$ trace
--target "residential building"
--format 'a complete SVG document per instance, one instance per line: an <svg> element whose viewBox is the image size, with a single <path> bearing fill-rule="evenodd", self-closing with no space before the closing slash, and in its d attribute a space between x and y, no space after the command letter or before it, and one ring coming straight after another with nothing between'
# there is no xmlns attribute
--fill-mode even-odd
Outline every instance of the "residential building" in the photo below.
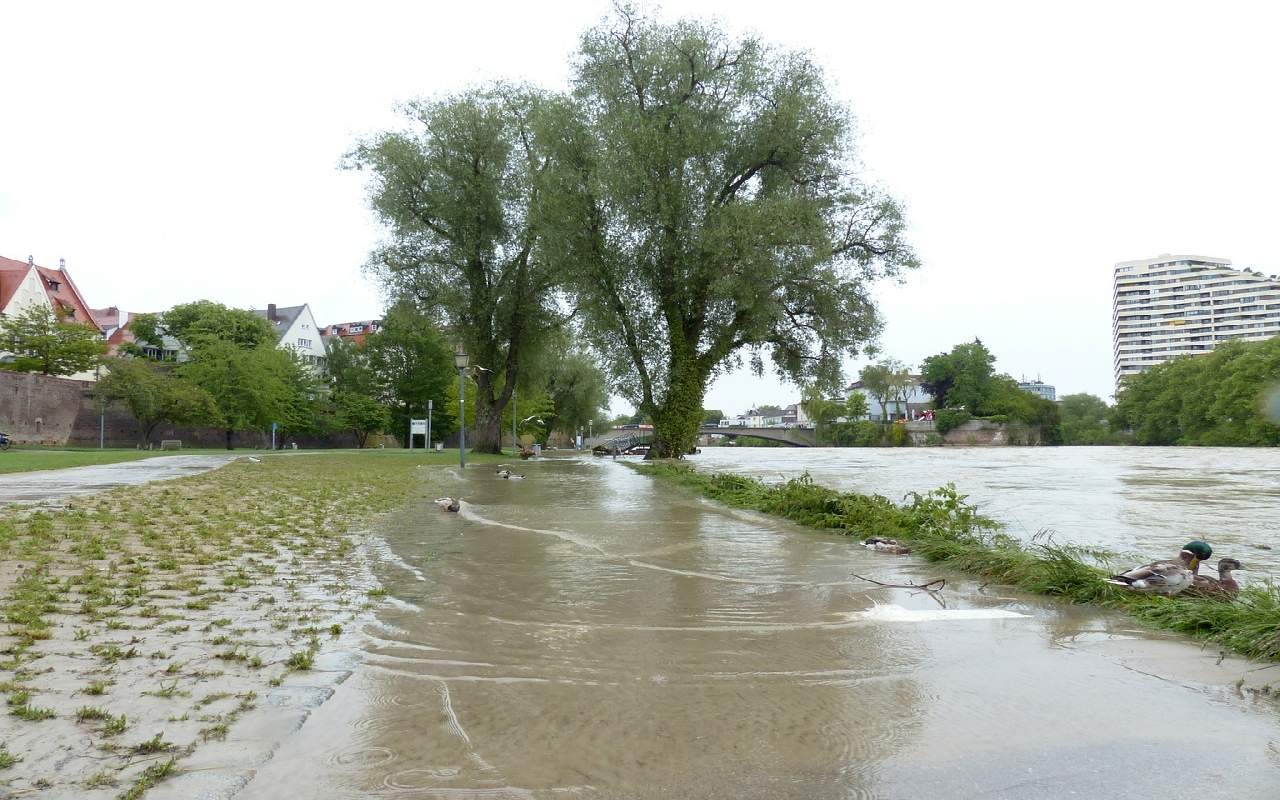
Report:
<svg viewBox="0 0 1280 800"><path fill-rule="evenodd" d="M1280 279L1253 270L1232 268L1230 259L1201 256L1164 254L1158 257L1116 263L1113 278L1113 367L1118 388L1125 376L1137 374L1175 357L1209 352L1222 342L1237 339L1256 341L1280 334Z"/></svg>
<svg viewBox="0 0 1280 800"><path fill-rule="evenodd" d="M317 369L323 368L327 356L327 352L320 327L316 325L314 317L308 304L289 307L279 307L275 304L268 304L266 311L254 309L254 313L267 319L276 331L280 348L293 350L303 362Z"/></svg>
<svg viewBox="0 0 1280 800"><path fill-rule="evenodd" d="M334 337L351 342L357 345L363 345L365 339L369 334L377 332L381 328L382 320L378 319L367 320L329 325L321 329L321 336L326 340L330 340Z"/></svg>
<svg viewBox="0 0 1280 800"><path fill-rule="evenodd" d="M65 267L65 261L60 259L57 270L36 265L32 256L24 262L0 257L0 317L17 314L33 305L45 307L63 320L89 324L96 328L100 327L94 316ZM81 380L94 380L94 372L84 372L66 377ZM0 354L0 358L5 358L7 354Z"/></svg>
<svg viewBox="0 0 1280 800"><path fill-rule="evenodd" d="M1056 388L1052 385L1047 384L1038 379L1029 382L1025 378L1018 383L1018 388L1036 395L1046 400L1052 401L1056 401Z"/></svg>
<svg viewBox="0 0 1280 800"><path fill-rule="evenodd" d="M141 315L137 312L124 312L115 307L94 311L107 337L108 355L115 356L119 354L122 345L139 343L132 329L133 322ZM155 361L184 362L190 359L186 350L176 338L161 331L161 344L145 343L139 345L142 355Z"/></svg>
<svg viewBox="0 0 1280 800"><path fill-rule="evenodd" d="M922 377L918 375L911 375L912 387L902 401L889 400L886 418L886 410L876 398L868 391L860 380L849 385L846 389L845 400L854 392L859 392L866 398L868 413L861 419L873 421L884 421L901 418L916 420L927 410L932 407L933 397L921 385Z"/></svg>
<svg viewBox="0 0 1280 800"><path fill-rule="evenodd" d="M783 426L796 426L800 427L808 425L810 421L801 403L795 403L787 406L783 409L782 422Z"/></svg>

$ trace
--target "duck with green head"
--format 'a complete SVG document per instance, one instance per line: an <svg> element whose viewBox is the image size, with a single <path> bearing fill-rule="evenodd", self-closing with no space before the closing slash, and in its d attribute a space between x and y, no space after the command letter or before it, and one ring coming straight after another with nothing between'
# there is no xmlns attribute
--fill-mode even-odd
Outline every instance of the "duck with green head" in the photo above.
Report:
<svg viewBox="0 0 1280 800"><path fill-rule="evenodd" d="M1213 549L1205 541L1194 540L1183 546L1177 559L1153 562L1110 577L1107 582L1124 587L1139 593L1173 595L1180 593L1193 585L1201 562L1211 557Z"/></svg>

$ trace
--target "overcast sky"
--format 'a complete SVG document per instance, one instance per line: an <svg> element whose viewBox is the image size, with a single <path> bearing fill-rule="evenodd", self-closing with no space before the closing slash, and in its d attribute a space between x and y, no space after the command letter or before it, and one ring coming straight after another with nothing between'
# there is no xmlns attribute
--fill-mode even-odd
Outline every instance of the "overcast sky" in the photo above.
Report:
<svg viewBox="0 0 1280 800"><path fill-rule="evenodd" d="M1279 272L1280 106L1277 102L1280 50L1273 42L1280 15L1262 3L841 2L707 0L663 3L660 16L700 15L814 54L859 120L862 157L872 177L906 203L911 238L925 266L878 293L887 323L881 347L914 367L926 356L979 335L997 355L1000 370L1052 382L1061 393L1111 394L1110 283L1113 262L1174 252L1223 256L1270 273ZM141 311L204 298L241 306L311 304L320 324L378 316L383 299L359 268L380 232L366 207L360 177L336 169L341 155L359 136L399 124L395 104L497 78L515 78L564 89L578 35L609 11L607 2L360 3L4 3L0 8L5 51L0 103L0 255L55 266L61 256L90 304ZM791 403L798 390L773 378L725 375L711 388L706 405L734 413L753 403Z"/></svg>

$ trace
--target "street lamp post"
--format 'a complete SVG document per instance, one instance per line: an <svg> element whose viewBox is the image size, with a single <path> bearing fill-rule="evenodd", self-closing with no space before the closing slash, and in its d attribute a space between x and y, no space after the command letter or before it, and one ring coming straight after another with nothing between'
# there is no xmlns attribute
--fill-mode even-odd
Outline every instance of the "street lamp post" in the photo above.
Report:
<svg viewBox="0 0 1280 800"><path fill-rule="evenodd" d="M455 365L458 369L459 383L459 420L460 424L459 457L460 468L465 468L465 380L464 373L469 364L469 356L465 351L462 343L458 343L455 349Z"/></svg>
<svg viewBox="0 0 1280 800"><path fill-rule="evenodd" d="M99 445L99 449L104 449L105 445L105 404L100 398L99 403L100 416ZM95 366L95 382L100 380L101 363Z"/></svg>

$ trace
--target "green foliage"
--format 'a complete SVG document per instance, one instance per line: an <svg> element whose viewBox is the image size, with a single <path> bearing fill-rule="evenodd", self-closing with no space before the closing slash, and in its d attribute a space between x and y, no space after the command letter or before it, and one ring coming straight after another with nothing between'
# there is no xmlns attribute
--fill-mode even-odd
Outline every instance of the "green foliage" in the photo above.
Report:
<svg viewBox="0 0 1280 800"><path fill-rule="evenodd" d="M554 429L570 435L587 428L589 423L599 419L608 406L607 378L591 356L580 352L562 352L557 354L543 376L552 409L544 418L548 430ZM536 412L522 401L519 413L522 419Z"/></svg>
<svg viewBox="0 0 1280 800"><path fill-rule="evenodd" d="M277 348L273 342L246 349L230 341L207 339L199 342L191 349L191 361L177 367L178 375L208 393L217 405L229 446L231 432L242 430L267 431L275 421L285 430L299 431L309 429L317 418L315 377L298 360L294 353Z"/></svg>
<svg viewBox="0 0 1280 800"><path fill-rule="evenodd" d="M964 408L975 414L986 413L988 401L992 391L995 357L978 338L972 342L957 345L951 351L926 358L921 366L922 386L933 398L935 408Z"/></svg>
<svg viewBox="0 0 1280 800"><path fill-rule="evenodd" d="M1124 442L1124 437L1112 430L1108 418L1110 410L1105 401L1098 397L1087 393L1064 395L1058 405L1061 418L1062 445L1101 445L1118 444Z"/></svg>
<svg viewBox="0 0 1280 800"><path fill-rule="evenodd" d="M375 399L365 395L344 391L338 391L333 394L332 400L334 405L337 424L342 428L351 431L357 439L357 446L361 448L365 446L369 434L389 430L391 425L391 416L389 410Z"/></svg>
<svg viewBox="0 0 1280 800"><path fill-rule="evenodd" d="M1265 409L1269 399L1274 406L1276 388L1280 381L1280 337L1257 342L1226 341L1210 353L1176 359L1126 379L1111 415L1112 428L1131 431L1137 443L1152 445L1208 445L1221 446L1254 445L1270 446L1280 444L1280 417L1273 406L1270 414Z"/></svg>
<svg viewBox="0 0 1280 800"><path fill-rule="evenodd" d="M276 345L278 337L272 324L263 316L249 310L232 308L206 299L176 306L160 315L141 315L129 324L137 339L157 346L161 344L161 335L166 334L175 338L189 349L215 340L247 349Z"/></svg>
<svg viewBox="0 0 1280 800"><path fill-rule="evenodd" d="M559 122L569 112L565 101L533 90L499 85L438 100L413 102L406 108L407 129L380 134L358 145L348 156L348 166L368 171L370 204L389 230L390 242L372 255L368 266L394 296L412 298L415 306L456 333L477 367L474 398L478 411L476 448L483 452L498 453L501 416L518 378L523 359L563 320L554 295L559 279L554 253L544 240L547 195L543 185Z"/></svg>
<svg viewBox="0 0 1280 800"><path fill-rule="evenodd" d="M859 391L852 391L847 399L845 409L845 415L848 419L857 421L861 420L869 414L869 404L866 395Z"/></svg>
<svg viewBox="0 0 1280 800"><path fill-rule="evenodd" d="M935 430L940 436L944 436L949 432L957 428L970 420L973 416L965 409L943 409L935 412Z"/></svg>
<svg viewBox="0 0 1280 800"><path fill-rule="evenodd" d="M805 414L814 425L815 438L819 443L833 442L833 428L838 418L844 414L845 403L825 397L818 386L811 386L805 390L801 405Z"/></svg>
<svg viewBox="0 0 1280 800"><path fill-rule="evenodd" d="M16 314L0 318L0 351L13 354L13 361L0 366L5 369L22 372L39 372L46 375L69 375L93 369L106 351L106 345L100 331L88 323L60 320L46 306L32 303Z"/></svg>
<svg viewBox="0 0 1280 800"><path fill-rule="evenodd" d="M859 377L866 392L877 401L881 410L881 422L887 422L902 417L906 412L906 401L915 385L908 367L895 359L890 358L879 363L868 365L861 370Z"/></svg>
<svg viewBox="0 0 1280 800"><path fill-rule="evenodd" d="M375 401L389 410L390 420L380 429L396 431L406 436L409 418L426 418L428 400L433 403L432 437L441 438L456 430L456 374L450 349L441 331L425 315L418 313L406 299L391 305L378 331L366 337L363 346L336 341L330 350L328 362L330 381L335 396L361 397ZM375 421L376 413L368 403L360 400L367 424ZM342 428L352 428L338 419Z"/></svg>
<svg viewBox="0 0 1280 800"><path fill-rule="evenodd" d="M1114 554L1104 550L1061 544L1042 532L1026 543L1002 532L997 522L980 514L951 484L924 494L913 493L907 502L898 505L881 496L841 492L813 483L808 474L776 485L733 474L710 474L673 464L632 466L650 475L679 484L728 505L783 517L804 525L858 537L872 535L893 537L909 544L913 554L1001 584L1078 603L1092 603L1126 611L1151 624L1217 642L1248 657L1280 660L1280 588L1273 584L1245 586L1235 601L1137 595L1105 582Z"/></svg>
<svg viewBox="0 0 1280 800"><path fill-rule="evenodd" d="M702 411L702 425L717 425L719 421L725 417L724 412L719 409L708 409L704 408Z"/></svg>
<svg viewBox="0 0 1280 800"><path fill-rule="evenodd" d="M949 352L929 357L922 364L922 387L934 397L934 407L940 410L947 409L964 410L974 417L992 420L1016 421L1039 429L1041 444L1058 444L1061 438L1058 405L1019 388L1017 382L1008 376L994 372L995 357L978 338L971 342L958 345ZM945 433L947 429L938 428L938 433Z"/></svg>
<svg viewBox="0 0 1280 800"><path fill-rule="evenodd" d="M882 424L866 420L856 420L852 422L838 423L831 426L829 439L830 443L836 446L877 446L885 443L885 429Z"/></svg>
<svg viewBox="0 0 1280 800"><path fill-rule="evenodd" d="M855 352L879 331L880 322L868 289L874 279L916 266L915 256L903 241L904 222L898 205L856 177L850 113L833 98L821 70L803 54L778 51L753 38L734 40L716 25L684 20L667 26L639 16L623 6L614 18L585 33L575 66L574 89L580 116L567 125L547 174L557 213L547 218L569 269L569 285L592 343L604 354L622 395L652 417L656 429L652 457L682 456L694 442L706 387L713 374L747 360L760 372L767 357L785 377L830 388L839 381L842 356Z"/></svg>
<svg viewBox="0 0 1280 800"><path fill-rule="evenodd" d="M176 375L173 371L159 368L144 359L120 358L107 361L107 374L100 379L95 387L95 393L100 403L105 405L117 402L124 404L139 424L140 442L144 444L150 441L154 429L161 423L180 425L215 425L221 420L218 408L212 396L202 388Z"/></svg>

